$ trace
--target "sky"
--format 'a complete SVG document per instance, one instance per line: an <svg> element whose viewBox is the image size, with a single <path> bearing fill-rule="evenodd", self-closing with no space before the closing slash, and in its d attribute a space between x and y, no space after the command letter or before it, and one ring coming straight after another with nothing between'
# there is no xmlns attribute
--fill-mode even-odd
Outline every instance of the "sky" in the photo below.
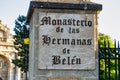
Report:
<svg viewBox="0 0 120 80"><path fill-rule="evenodd" d="M120 0L92 0L92 1L97 3L102 4L103 8L99 15L98 16L98 24L99 22L98 27L98 31L105 34L110 35L112 39L116 39L120 41L120 8L119 10L120 4Z"/></svg>
<svg viewBox="0 0 120 80"><path fill-rule="evenodd" d="M90 0L93 2L97 3L102 4L103 8L101 12L99 13L98 18L98 31L100 32L108 35L111 36L112 39L115 39L120 40L120 8L119 10L120 4L120 0ZM18 16L21 15L27 16L27 14L29 6L31 0L9 0L5 1L7 0L2 0L0 3L0 20L2 20L2 22L5 26L7 24L10 29L11 33L15 34L14 33L13 29L15 25L14 21L15 23L15 18L16 20Z"/></svg>

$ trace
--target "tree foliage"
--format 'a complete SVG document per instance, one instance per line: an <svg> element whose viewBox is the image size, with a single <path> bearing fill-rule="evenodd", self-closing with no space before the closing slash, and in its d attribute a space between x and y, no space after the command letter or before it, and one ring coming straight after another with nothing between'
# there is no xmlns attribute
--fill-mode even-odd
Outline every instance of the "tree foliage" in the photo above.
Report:
<svg viewBox="0 0 120 80"><path fill-rule="evenodd" d="M111 44L109 46L112 48L114 48L114 43L110 36L102 33L99 33L98 37L98 41L101 48L104 48L105 47L104 43L106 42L106 47L108 47L108 44Z"/></svg>
<svg viewBox="0 0 120 80"><path fill-rule="evenodd" d="M115 46L114 47L114 42L113 41L109 35L104 35L106 34L99 33L98 39L99 45L100 48L104 48L101 50L105 50L103 51L99 50L99 55L103 55L102 56L103 59L101 59L100 60L100 80L106 80L106 77L108 77L108 72L109 74L108 70L108 66L110 66L110 76L111 80L115 80L115 68L116 64L115 66L115 60L110 59L110 61L108 60L106 60L103 58L107 57L105 58L110 58L110 56L114 56L113 57L115 56L113 52L110 51L110 49L114 48ZM108 50L109 49L109 52Z"/></svg>
<svg viewBox="0 0 120 80"><path fill-rule="evenodd" d="M14 47L16 50L16 54L15 52L16 56L16 57L13 61L12 59L12 63L13 63L17 66L21 68L22 71L26 72L28 69L28 55L29 51L28 44L24 44L24 40L25 38L29 38L29 26L27 22L26 21L26 17L21 15L22 16L20 16L15 20L15 24L14 31L15 32L14 39Z"/></svg>

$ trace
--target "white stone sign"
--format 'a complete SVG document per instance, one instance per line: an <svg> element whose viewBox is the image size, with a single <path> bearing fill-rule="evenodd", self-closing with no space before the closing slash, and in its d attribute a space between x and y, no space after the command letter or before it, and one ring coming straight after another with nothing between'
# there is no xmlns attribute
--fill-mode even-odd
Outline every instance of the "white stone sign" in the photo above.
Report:
<svg viewBox="0 0 120 80"><path fill-rule="evenodd" d="M38 60L39 58L38 64L38 68L41 69L64 69L89 70L95 69L95 61L94 42L94 14L87 14L69 13L54 13L40 12L39 15L40 16L39 19L40 26L39 27L39 53Z"/></svg>

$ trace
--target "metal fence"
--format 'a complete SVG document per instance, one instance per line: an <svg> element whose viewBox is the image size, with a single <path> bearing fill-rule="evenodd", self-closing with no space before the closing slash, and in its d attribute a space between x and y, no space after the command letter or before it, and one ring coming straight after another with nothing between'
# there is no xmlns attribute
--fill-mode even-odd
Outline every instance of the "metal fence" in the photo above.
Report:
<svg viewBox="0 0 120 80"><path fill-rule="evenodd" d="M120 46L119 42L117 42L115 41L113 46L111 47L109 42L105 42L105 40L102 45L102 47L99 43L99 80L120 80Z"/></svg>

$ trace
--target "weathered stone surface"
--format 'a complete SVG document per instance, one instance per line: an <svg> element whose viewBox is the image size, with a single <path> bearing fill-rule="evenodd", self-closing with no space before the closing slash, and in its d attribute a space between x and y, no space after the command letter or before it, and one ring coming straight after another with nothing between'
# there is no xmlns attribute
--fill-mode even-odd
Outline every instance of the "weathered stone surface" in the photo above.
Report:
<svg viewBox="0 0 120 80"><path fill-rule="evenodd" d="M40 12L39 15L40 15L39 19L40 23L39 30L39 64L38 62L39 69L72 69L87 70L91 70L95 69L95 60L94 41L94 14L87 14L69 13L56 13Z"/></svg>
<svg viewBox="0 0 120 80"><path fill-rule="evenodd" d="M30 39L31 37L30 44L30 67L29 65L30 73L30 80L47 80L47 78L54 77L52 78L56 77L54 78L59 77L66 77L68 78L75 77L81 80L83 79L84 80L86 79L83 77L91 77L91 76L99 78L98 77L98 64L96 64L96 69L94 70L77 70L79 69L75 70L71 69L67 70L63 69L58 70L58 69L53 70L49 69L51 70L46 69L42 69L38 68L40 67L39 59L40 60L39 58L40 54L40 47L39 49L40 45L39 46L40 42L40 34L39 36L40 32L39 33L40 29L40 17L41 11L43 12L47 12L45 11L47 10L35 10L33 16L31 20L30 25L32 25L30 31L31 29L30 37L31 35ZM95 39L94 37L94 41L96 42L94 45L97 46L96 44L97 39L96 41L97 37L96 39L97 35L95 38L96 33L97 29L96 31L97 27L96 29L97 25L96 27L96 21L94 21L94 28L95 26L94 33L95 33L94 35ZM69 15L72 12L80 14L83 14L81 13L86 14L90 12L84 12L86 11L81 12L77 11L78 10L74 11L70 10L72 11L68 11ZM54 10L51 9L50 11L48 9L47 11L52 13L53 13ZM57 10L54 12L60 12L61 10ZM67 12L65 11L63 9L62 12ZM91 14L95 14L93 11ZM94 47L94 50L96 50L96 47ZM59 32L58 34L60 34ZM73 36L74 38L74 35ZM96 63L96 60L95 61ZM36 76L37 75L39 76Z"/></svg>
<svg viewBox="0 0 120 80"><path fill-rule="evenodd" d="M79 80L76 78L50 78L47 80Z"/></svg>
<svg viewBox="0 0 120 80"><path fill-rule="evenodd" d="M98 78L94 77L89 77L85 78L85 80L98 80Z"/></svg>

